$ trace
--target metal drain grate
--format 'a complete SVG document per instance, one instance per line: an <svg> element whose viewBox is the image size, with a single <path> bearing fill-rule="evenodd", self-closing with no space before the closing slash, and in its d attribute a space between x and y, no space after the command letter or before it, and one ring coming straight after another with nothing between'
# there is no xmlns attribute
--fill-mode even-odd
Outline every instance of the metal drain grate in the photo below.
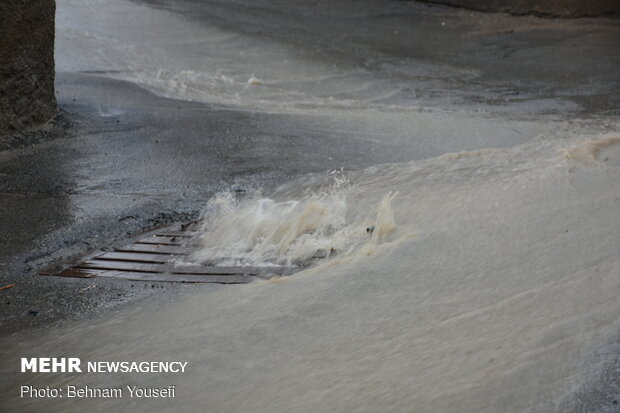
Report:
<svg viewBox="0 0 620 413"><path fill-rule="evenodd" d="M38 275L88 278L97 277L109 277L140 281L238 284L250 282L254 278L268 279L274 276L288 275L296 271L298 267L249 267L245 266L231 267L224 267L211 265L179 266L175 265L176 261L193 253L198 248L199 240L196 223L190 223L179 226L165 228L148 234L129 244L115 250L92 256L77 265L58 271L48 271L42 272Z"/></svg>

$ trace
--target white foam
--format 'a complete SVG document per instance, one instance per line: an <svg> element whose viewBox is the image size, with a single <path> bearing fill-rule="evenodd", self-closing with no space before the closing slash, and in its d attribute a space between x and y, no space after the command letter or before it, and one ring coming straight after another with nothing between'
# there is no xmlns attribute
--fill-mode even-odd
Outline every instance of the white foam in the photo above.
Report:
<svg viewBox="0 0 620 413"><path fill-rule="evenodd" d="M340 174L328 178L334 182L326 185L317 192L299 198L278 201L257 195L239 202L232 193L226 192L215 196L207 205L203 226L203 247L190 258L195 261L213 263L219 265L302 265L314 258L328 258L334 255L345 256L366 243L382 244L396 227L391 209L392 194L386 195L376 207L367 211L365 219L358 216L354 219L348 214L347 194L350 190L347 179Z"/></svg>

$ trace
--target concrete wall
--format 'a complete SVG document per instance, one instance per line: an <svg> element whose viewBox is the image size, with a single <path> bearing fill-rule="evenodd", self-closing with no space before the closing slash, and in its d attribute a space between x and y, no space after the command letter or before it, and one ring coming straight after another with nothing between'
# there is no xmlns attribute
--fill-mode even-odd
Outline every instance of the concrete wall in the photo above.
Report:
<svg viewBox="0 0 620 413"><path fill-rule="evenodd" d="M505 12L517 14L531 14L570 17L601 16L606 15L616 15L620 14L620 0L422 0L428 2L463 7L475 10L488 11Z"/></svg>
<svg viewBox="0 0 620 413"><path fill-rule="evenodd" d="M56 114L56 102L54 94L54 34L55 0L0 0L0 135L44 123Z"/></svg>

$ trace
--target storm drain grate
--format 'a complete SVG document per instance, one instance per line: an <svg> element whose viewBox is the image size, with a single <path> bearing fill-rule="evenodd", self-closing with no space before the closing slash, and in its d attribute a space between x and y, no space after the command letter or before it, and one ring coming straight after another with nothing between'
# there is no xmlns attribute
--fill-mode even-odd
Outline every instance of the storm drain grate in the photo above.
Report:
<svg viewBox="0 0 620 413"><path fill-rule="evenodd" d="M90 278L95 277L108 277L140 281L204 283L238 284L247 283L255 278L268 279L274 276L288 275L296 271L298 267L259 267L237 266L228 267L209 265L178 266L174 264L196 251L199 246L199 235L196 222L179 226L165 228L150 233L129 244L111 251L92 256L78 264L60 271L46 271L38 274L68 277Z"/></svg>

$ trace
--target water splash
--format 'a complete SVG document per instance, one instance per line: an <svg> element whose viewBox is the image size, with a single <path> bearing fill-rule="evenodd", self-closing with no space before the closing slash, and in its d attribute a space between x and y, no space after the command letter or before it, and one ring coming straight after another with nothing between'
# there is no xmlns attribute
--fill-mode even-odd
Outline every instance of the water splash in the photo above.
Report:
<svg viewBox="0 0 620 413"><path fill-rule="evenodd" d="M368 216L376 218L353 222L348 219L347 193L350 189L348 180L339 173L333 177L333 183L328 187L298 199L278 201L255 194L240 202L231 192L220 193L208 202L203 222L202 248L190 257L193 261L218 265L290 265L307 266L315 259L348 254L367 243L383 243L396 228L391 202L396 194L387 194L374 211L368 211Z"/></svg>

